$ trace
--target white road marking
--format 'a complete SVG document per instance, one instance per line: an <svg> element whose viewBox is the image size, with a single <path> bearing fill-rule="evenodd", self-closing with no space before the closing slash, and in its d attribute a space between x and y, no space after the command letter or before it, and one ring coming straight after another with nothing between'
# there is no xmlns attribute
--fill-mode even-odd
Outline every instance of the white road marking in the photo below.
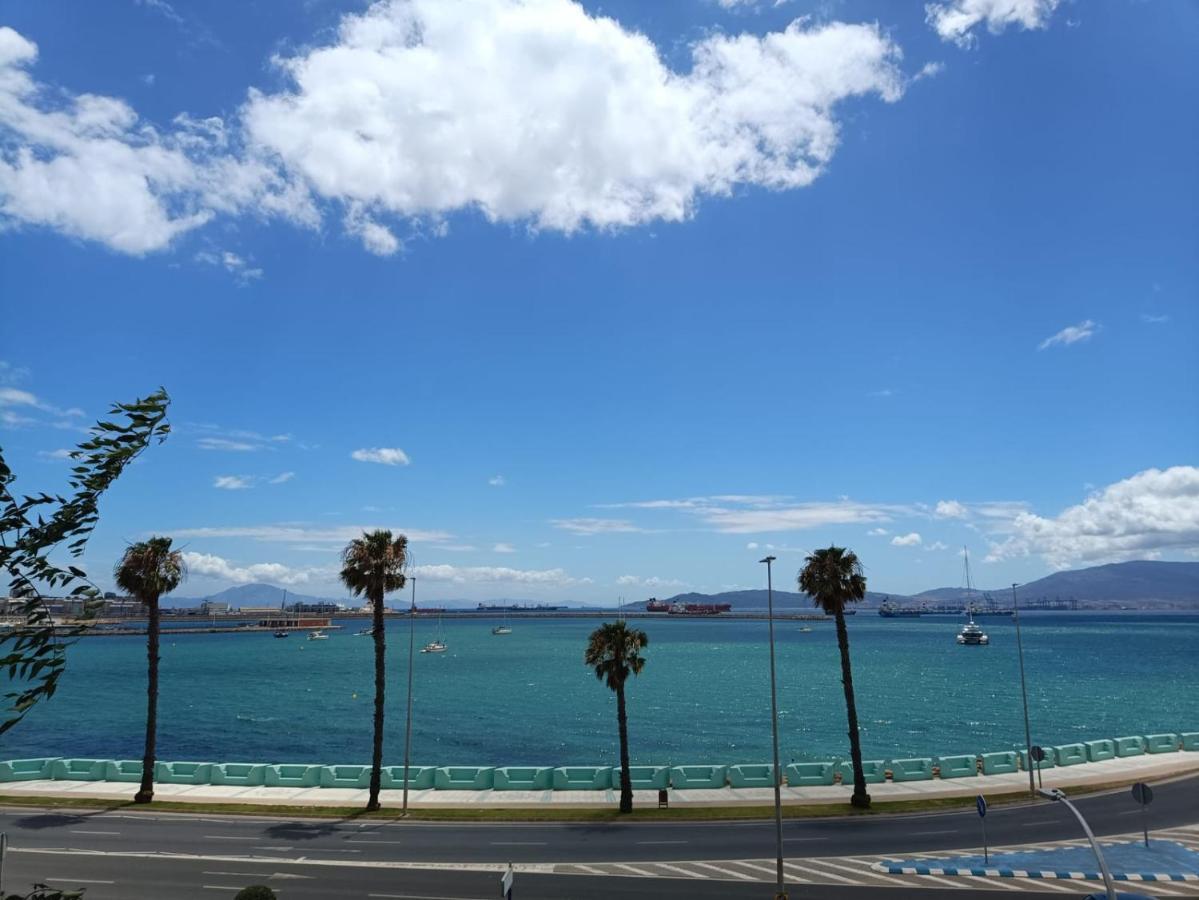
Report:
<svg viewBox="0 0 1199 900"><path fill-rule="evenodd" d="M784 838L784 842L803 842L826 841L830 839L827 837L790 837L788 838Z"/></svg>
<svg viewBox="0 0 1199 900"><path fill-rule="evenodd" d="M85 830L73 829L69 829L70 833L75 834L98 835L119 836L121 832L115 831Z"/></svg>
<svg viewBox="0 0 1199 900"><path fill-rule="evenodd" d="M853 880L834 873L828 872L791 862L785 862L785 869L790 868L805 872L816 879L822 880L827 878L831 878L835 881L847 884L855 884ZM806 862L815 863L813 859Z"/></svg>
<svg viewBox="0 0 1199 900"><path fill-rule="evenodd" d="M72 884L115 884L116 882L111 880L107 880L86 878L81 878L63 877L61 878L46 878L45 882L52 882Z"/></svg>
<svg viewBox="0 0 1199 900"><path fill-rule="evenodd" d="M635 842L639 845L660 845L683 844L689 843L688 841L682 840L656 840L654 841L641 841Z"/></svg>
<svg viewBox="0 0 1199 900"><path fill-rule="evenodd" d="M1010 890L1022 891L1024 889L1019 885L1009 883L1011 879L1005 879L997 877L991 878L970 875L968 876L958 876L966 880L983 883L988 887L1000 888Z"/></svg>
<svg viewBox="0 0 1199 900"><path fill-rule="evenodd" d="M504 841L498 842L494 841L490 842L492 846L545 846L547 842L529 841L524 842L518 841L511 841L513 842Z"/></svg>
<svg viewBox="0 0 1199 900"><path fill-rule="evenodd" d="M691 865L698 868L703 868L710 869L719 873L723 876L731 876L740 880L753 881L752 877L740 872L723 868L714 864L701 862L692 862Z"/></svg>
<svg viewBox="0 0 1199 900"><path fill-rule="evenodd" d="M912 832L910 836L922 836L933 835L954 834L959 833L959 829L948 829L944 830L922 831Z"/></svg>
<svg viewBox="0 0 1199 900"><path fill-rule="evenodd" d="M408 843L404 841L377 840L348 838L344 840L346 843L365 844L398 845Z"/></svg>
<svg viewBox="0 0 1199 900"><path fill-rule="evenodd" d="M370 898L390 898L390 900L483 900L483 898L462 898L437 895L422 895L371 893L367 895Z"/></svg>
<svg viewBox="0 0 1199 900"><path fill-rule="evenodd" d="M624 869L632 873L641 877L656 877L654 872L645 870L629 864L617 863L613 863L612 866L618 868Z"/></svg>
<svg viewBox="0 0 1199 900"><path fill-rule="evenodd" d="M246 841L252 839L250 836L246 835L231 836L225 835L202 835L203 839L208 840L231 840Z"/></svg>

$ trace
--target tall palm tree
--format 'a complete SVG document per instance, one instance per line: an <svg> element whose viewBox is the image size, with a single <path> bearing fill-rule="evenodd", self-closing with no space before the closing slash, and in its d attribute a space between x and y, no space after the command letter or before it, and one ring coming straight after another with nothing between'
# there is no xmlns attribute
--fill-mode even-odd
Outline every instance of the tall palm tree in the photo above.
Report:
<svg viewBox="0 0 1199 900"><path fill-rule="evenodd" d="M633 800L629 762L627 716L624 687L629 675L640 675L646 661L639 653L650 643L644 631L629 628L624 621L604 624L591 633L585 656L585 663L594 668L597 679L604 681L616 695L620 751L621 784L620 813L631 813Z"/></svg>
<svg viewBox="0 0 1199 900"><path fill-rule="evenodd" d="M394 537L390 531L382 529L364 533L362 537L352 540L343 551L340 579L355 596L365 596L372 605L375 681L373 750L367 811L379 810L383 745L385 677L385 643L384 598L387 593L399 590L405 585L404 569L407 562L407 538L403 534Z"/></svg>
<svg viewBox="0 0 1199 900"><path fill-rule="evenodd" d="M852 678L848 637L844 612L847 603L860 601L865 597L866 581L860 561L854 553L843 548L832 546L826 549L817 550L805 558L805 564L798 577L799 589L812 597L816 606L835 617L848 721L848 733L854 782L851 804L857 808L870 808L870 797L865 788L858 722Z"/></svg>
<svg viewBox="0 0 1199 900"><path fill-rule="evenodd" d="M179 586L186 574L181 552L172 549L172 538L155 536L146 541L133 544L128 547L113 572L116 585L146 606L148 614L147 648L148 672L146 728L141 781L134 803L150 803L153 798L153 781L156 753L160 616L159 599Z"/></svg>

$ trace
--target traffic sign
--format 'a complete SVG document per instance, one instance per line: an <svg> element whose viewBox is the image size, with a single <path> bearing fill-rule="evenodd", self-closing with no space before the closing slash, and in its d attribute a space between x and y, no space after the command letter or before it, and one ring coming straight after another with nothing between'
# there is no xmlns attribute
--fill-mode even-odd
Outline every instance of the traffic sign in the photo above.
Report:
<svg viewBox="0 0 1199 900"><path fill-rule="evenodd" d="M1149 805L1153 800L1153 792L1149 785L1139 782L1132 786L1132 795L1135 801L1143 805Z"/></svg>
<svg viewBox="0 0 1199 900"><path fill-rule="evenodd" d="M987 802L982 794L976 796L976 806L980 820L984 849L984 863L989 865L989 853L985 823L985 818L987 811Z"/></svg>
<svg viewBox="0 0 1199 900"><path fill-rule="evenodd" d="M987 812L987 804L983 795L978 795L976 798L976 806L980 817L985 817Z"/></svg>
<svg viewBox="0 0 1199 900"><path fill-rule="evenodd" d="M507 870L501 877L501 896L502 900L513 900L513 894L514 872L510 863Z"/></svg>

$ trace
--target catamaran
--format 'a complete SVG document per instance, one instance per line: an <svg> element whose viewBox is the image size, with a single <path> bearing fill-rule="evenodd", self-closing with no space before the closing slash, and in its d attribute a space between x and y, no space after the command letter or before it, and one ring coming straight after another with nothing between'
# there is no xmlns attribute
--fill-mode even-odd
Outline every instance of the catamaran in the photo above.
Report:
<svg viewBox="0 0 1199 900"><path fill-rule="evenodd" d="M966 609L968 616L968 622L963 626L956 639L959 645L989 645L989 637L974 621L974 605L971 599L973 592L971 582L967 548L963 547L964 570L966 601Z"/></svg>
<svg viewBox="0 0 1199 900"><path fill-rule="evenodd" d="M308 633L307 640L311 641L318 640L327 640L330 635L319 629L317 629Z"/></svg>

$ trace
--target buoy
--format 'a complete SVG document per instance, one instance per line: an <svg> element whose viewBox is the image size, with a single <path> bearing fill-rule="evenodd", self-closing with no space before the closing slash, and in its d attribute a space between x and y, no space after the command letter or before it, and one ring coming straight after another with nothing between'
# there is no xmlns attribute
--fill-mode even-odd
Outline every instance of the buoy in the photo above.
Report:
<svg viewBox="0 0 1199 900"><path fill-rule="evenodd" d="M357 692L352 692L352 699L356 699L355 700L359 697L358 696Z"/></svg>

